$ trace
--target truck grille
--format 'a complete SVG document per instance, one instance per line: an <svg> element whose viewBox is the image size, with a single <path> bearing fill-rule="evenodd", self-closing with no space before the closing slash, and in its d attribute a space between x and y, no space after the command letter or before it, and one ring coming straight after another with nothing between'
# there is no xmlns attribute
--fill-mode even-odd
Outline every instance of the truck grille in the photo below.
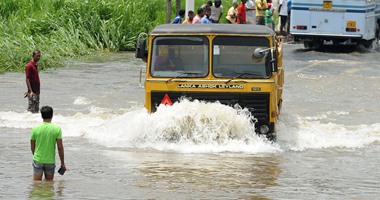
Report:
<svg viewBox="0 0 380 200"><path fill-rule="evenodd" d="M269 93L211 93L189 92L152 92L151 95L152 108L152 112L156 111L157 106L159 106L165 94L168 94L170 98L173 103L178 101L182 97L184 97L192 99L196 99L201 101L212 102L218 101L222 104L232 106L239 104L242 108L246 108L250 110L250 111L257 120L262 123L269 122L269 101L270 97Z"/></svg>

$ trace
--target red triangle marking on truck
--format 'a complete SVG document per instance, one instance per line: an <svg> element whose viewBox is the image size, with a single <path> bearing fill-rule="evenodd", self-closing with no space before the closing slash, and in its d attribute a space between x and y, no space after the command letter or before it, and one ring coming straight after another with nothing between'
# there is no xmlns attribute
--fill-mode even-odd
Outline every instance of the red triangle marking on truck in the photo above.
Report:
<svg viewBox="0 0 380 200"><path fill-rule="evenodd" d="M173 104L168 95L169 94L165 94L165 95L162 100L161 103L161 104L168 105L172 106Z"/></svg>

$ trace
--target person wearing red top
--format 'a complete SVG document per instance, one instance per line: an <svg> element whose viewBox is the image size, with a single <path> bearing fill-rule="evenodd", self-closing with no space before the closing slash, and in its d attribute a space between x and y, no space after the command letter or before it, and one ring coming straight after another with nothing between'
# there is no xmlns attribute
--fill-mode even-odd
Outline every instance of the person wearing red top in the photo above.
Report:
<svg viewBox="0 0 380 200"><path fill-rule="evenodd" d="M28 108L27 110L33 113L38 113L39 111L40 88L40 81L38 72L38 68L37 64L40 59L42 53L38 50L34 50L32 56L32 60L28 62L25 69L26 75L26 83L28 90L28 91L24 97L28 97Z"/></svg>
<svg viewBox="0 0 380 200"><path fill-rule="evenodd" d="M247 0L241 0L241 3L238 8L237 19L237 24L246 24L246 9L245 4Z"/></svg>

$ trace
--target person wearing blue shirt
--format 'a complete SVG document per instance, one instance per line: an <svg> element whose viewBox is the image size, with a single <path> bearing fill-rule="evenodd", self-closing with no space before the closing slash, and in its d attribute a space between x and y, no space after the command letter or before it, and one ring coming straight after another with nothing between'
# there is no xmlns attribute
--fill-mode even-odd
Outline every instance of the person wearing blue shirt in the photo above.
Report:
<svg viewBox="0 0 380 200"><path fill-rule="evenodd" d="M292 0L288 0L287 4L288 10L289 13L291 9L291 4Z"/></svg>
<svg viewBox="0 0 380 200"><path fill-rule="evenodd" d="M206 8L206 12L204 16L203 16L201 20L201 24L211 24L212 22L210 18L211 13L211 9L210 8Z"/></svg>
<svg viewBox="0 0 380 200"><path fill-rule="evenodd" d="M287 3L288 10L287 25L288 23L287 29L287 33L289 33L290 29L290 24L291 10L291 4L292 0L288 0Z"/></svg>
<svg viewBox="0 0 380 200"><path fill-rule="evenodd" d="M173 24L182 24L182 17L183 19L185 15L185 11L186 10L182 9L178 12L178 14L174 19L172 23Z"/></svg>

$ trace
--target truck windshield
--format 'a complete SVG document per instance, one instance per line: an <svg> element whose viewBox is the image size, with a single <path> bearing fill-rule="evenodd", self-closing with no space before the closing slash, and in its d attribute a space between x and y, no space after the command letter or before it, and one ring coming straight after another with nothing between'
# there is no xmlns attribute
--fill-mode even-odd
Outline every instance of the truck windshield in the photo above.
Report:
<svg viewBox="0 0 380 200"><path fill-rule="evenodd" d="M208 57L209 53L209 43L207 38L202 36L172 36L168 37L160 36L153 39L150 72L153 77L178 77L182 78L189 77L203 77L207 76L208 72L208 65L209 61Z"/></svg>
<svg viewBox="0 0 380 200"><path fill-rule="evenodd" d="M231 37L219 36L214 38L213 43L213 70L212 72L215 77L224 78L232 78L236 77L243 78L269 78L271 74L270 51L261 59L256 58L253 56L254 50L258 48L267 49L269 48L269 39L262 37L241 37L237 36Z"/></svg>

